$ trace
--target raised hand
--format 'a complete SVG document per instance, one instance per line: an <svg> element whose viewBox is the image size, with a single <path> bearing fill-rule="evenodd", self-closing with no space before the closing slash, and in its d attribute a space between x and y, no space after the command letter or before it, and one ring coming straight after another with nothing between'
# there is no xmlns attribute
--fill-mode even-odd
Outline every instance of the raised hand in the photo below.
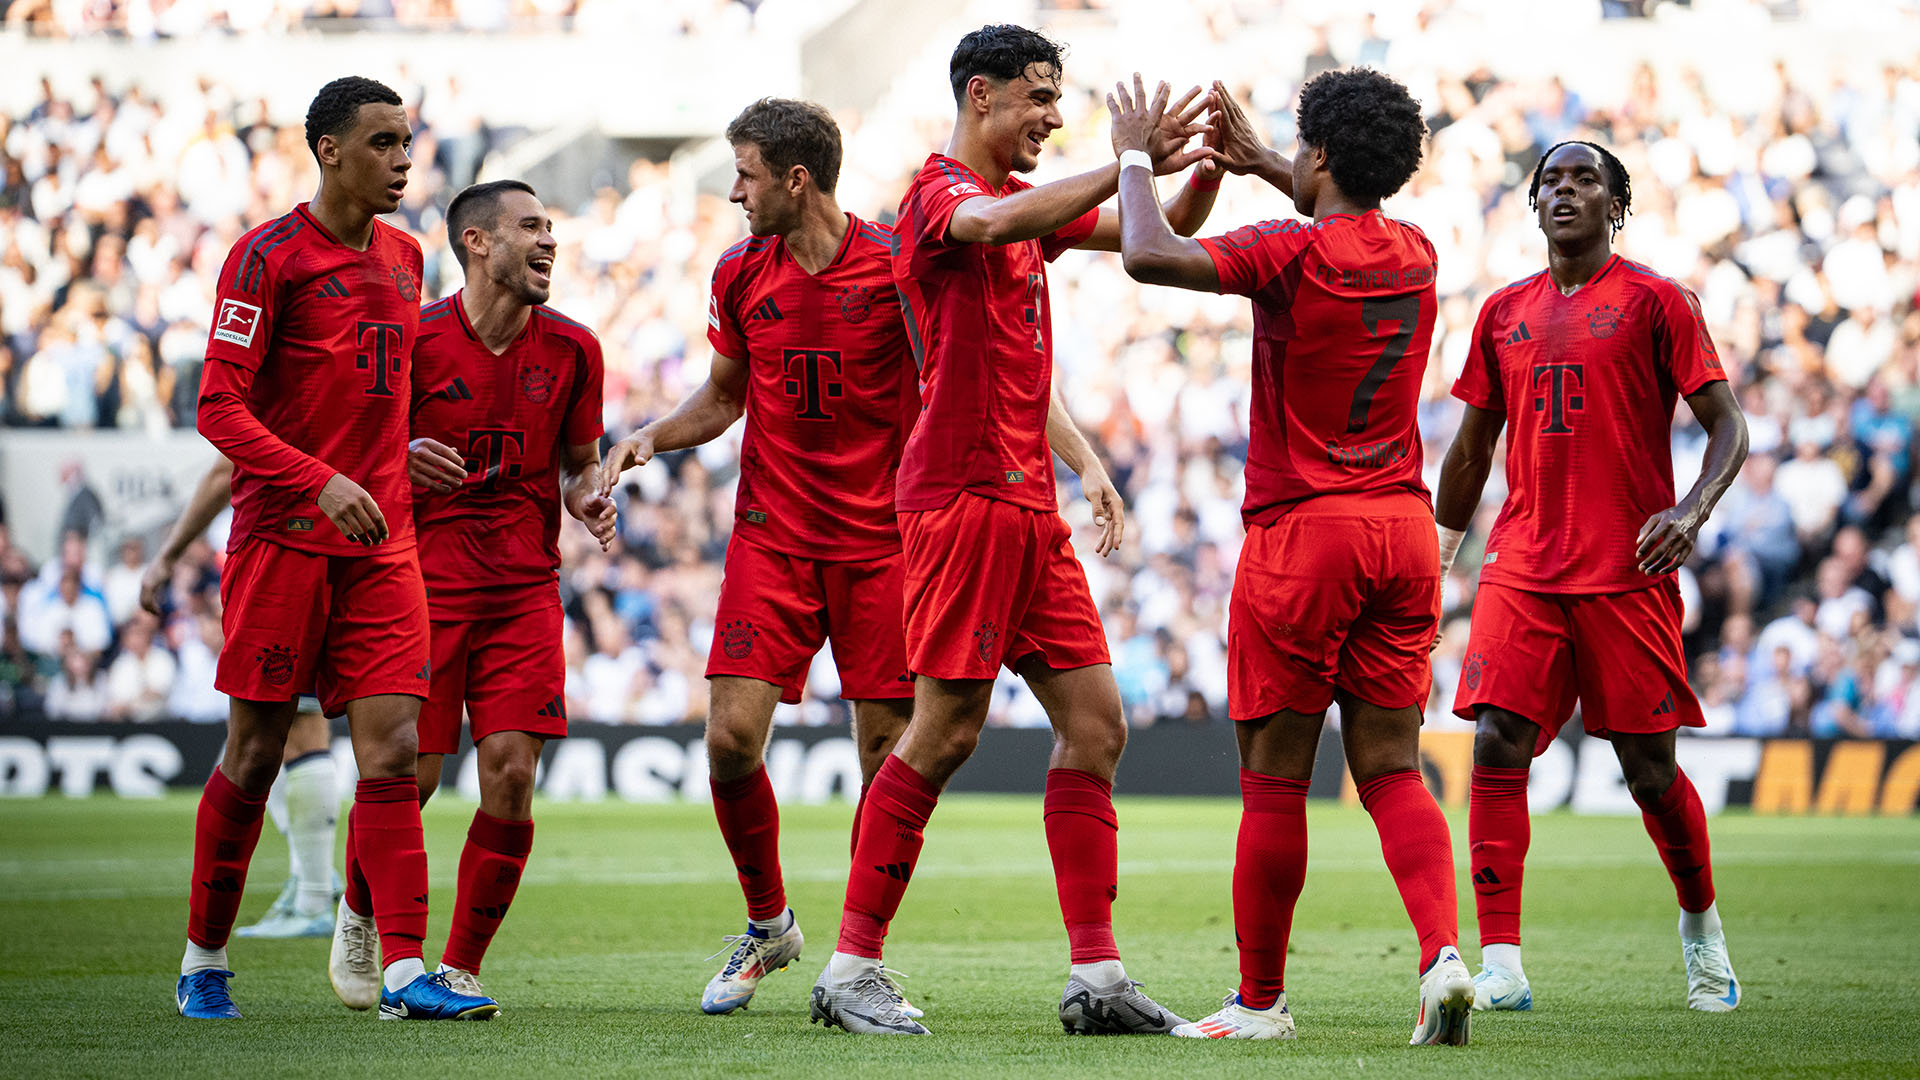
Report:
<svg viewBox="0 0 1920 1080"><path fill-rule="evenodd" d="M1193 136L1207 132L1210 126L1198 120L1210 103L1210 95L1204 95L1197 85L1169 108L1170 86L1163 81L1149 99L1141 76L1135 72L1132 92L1122 83L1117 83L1107 100L1113 124L1113 141L1116 155L1128 149L1144 151L1153 159L1155 175L1165 175L1183 170L1196 162L1210 158L1212 152L1205 146L1185 146Z"/></svg>
<svg viewBox="0 0 1920 1080"><path fill-rule="evenodd" d="M1273 152L1259 138L1248 115L1227 90L1223 82L1215 81L1211 96L1213 129L1209 134L1209 143L1215 151L1215 162L1234 174L1244 174L1251 171Z"/></svg>
<svg viewBox="0 0 1920 1080"><path fill-rule="evenodd" d="M634 432L613 445L600 467L599 492L602 496L610 495L620 476L629 468L647 464L654 455L653 439L643 429Z"/></svg>
<svg viewBox="0 0 1920 1080"><path fill-rule="evenodd" d="M371 496L359 485L342 474L337 473L328 480L316 500L319 509L338 529L349 542L370 546L383 542L389 537L389 531L384 516Z"/></svg>
<svg viewBox="0 0 1920 1080"><path fill-rule="evenodd" d="M423 437L412 440L409 446L408 468L410 481L415 487L450 493L464 483L467 475L461 455L451 448L432 439Z"/></svg>

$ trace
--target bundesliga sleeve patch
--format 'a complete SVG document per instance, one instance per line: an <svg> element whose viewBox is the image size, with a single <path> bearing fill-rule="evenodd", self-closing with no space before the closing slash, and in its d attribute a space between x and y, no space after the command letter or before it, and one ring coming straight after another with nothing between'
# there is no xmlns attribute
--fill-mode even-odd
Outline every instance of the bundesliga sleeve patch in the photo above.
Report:
<svg viewBox="0 0 1920 1080"><path fill-rule="evenodd" d="M222 299L213 336L217 339L245 347L251 347L259 322L261 308L235 299Z"/></svg>
<svg viewBox="0 0 1920 1080"><path fill-rule="evenodd" d="M983 195L987 193L971 182L960 182L949 186L948 191L951 196L957 197L965 195Z"/></svg>

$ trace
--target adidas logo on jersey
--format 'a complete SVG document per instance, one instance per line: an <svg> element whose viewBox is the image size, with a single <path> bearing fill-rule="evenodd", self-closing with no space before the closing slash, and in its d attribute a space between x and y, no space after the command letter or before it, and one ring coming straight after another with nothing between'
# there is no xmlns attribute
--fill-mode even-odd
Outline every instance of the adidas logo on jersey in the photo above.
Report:
<svg viewBox="0 0 1920 1080"><path fill-rule="evenodd" d="M542 716L565 719L566 715L564 697L563 695L557 695L552 700L538 710L537 714Z"/></svg>
<svg viewBox="0 0 1920 1080"><path fill-rule="evenodd" d="M351 294L335 275L329 275L316 294L316 298L349 298Z"/></svg>
<svg viewBox="0 0 1920 1080"><path fill-rule="evenodd" d="M1670 715L1674 713L1676 709L1673 693L1670 689L1661 701L1652 711L1652 715L1657 716Z"/></svg>
<svg viewBox="0 0 1920 1080"><path fill-rule="evenodd" d="M773 299L769 298L753 308L747 321L765 320L774 321L782 321L784 316Z"/></svg>
<svg viewBox="0 0 1920 1080"><path fill-rule="evenodd" d="M440 397L450 401L473 400L474 396L469 388L462 378L456 377L447 385L433 392L432 396Z"/></svg>
<svg viewBox="0 0 1920 1080"><path fill-rule="evenodd" d="M1523 320L1504 340L1504 344L1514 345L1524 341L1532 340L1531 335Z"/></svg>

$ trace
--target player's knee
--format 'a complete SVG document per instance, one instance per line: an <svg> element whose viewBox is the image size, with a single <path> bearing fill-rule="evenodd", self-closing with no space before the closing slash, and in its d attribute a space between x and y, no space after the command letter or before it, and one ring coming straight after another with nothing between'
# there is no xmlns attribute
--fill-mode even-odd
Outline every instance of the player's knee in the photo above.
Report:
<svg viewBox="0 0 1920 1080"><path fill-rule="evenodd" d="M1623 763L1623 772L1631 796L1639 806L1648 807L1658 804L1677 778L1677 765L1670 761L1663 762L1644 759L1638 759L1630 763Z"/></svg>
<svg viewBox="0 0 1920 1080"><path fill-rule="evenodd" d="M953 725L942 732L935 746L935 754L940 772L949 776L971 757L979 742L979 729L972 725Z"/></svg>
<svg viewBox="0 0 1920 1080"><path fill-rule="evenodd" d="M718 717L710 719L706 732L706 741L711 774L720 779L733 779L748 774L760 765L763 752L763 742L756 733L745 730L741 726L724 723Z"/></svg>
<svg viewBox="0 0 1920 1080"><path fill-rule="evenodd" d="M535 784L537 759L514 756L493 763L492 767L482 780L485 791L492 793L499 801L518 806L529 806Z"/></svg>
<svg viewBox="0 0 1920 1080"><path fill-rule="evenodd" d="M1537 726L1501 708L1482 709L1477 715L1474 748L1474 764L1499 768L1525 768L1530 765Z"/></svg>
<svg viewBox="0 0 1920 1080"><path fill-rule="evenodd" d="M1117 717L1101 717L1097 722L1084 722L1073 725L1059 736L1058 742L1080 759L1117 764L1125 748L1128 733L1123 718Z"/></svg>

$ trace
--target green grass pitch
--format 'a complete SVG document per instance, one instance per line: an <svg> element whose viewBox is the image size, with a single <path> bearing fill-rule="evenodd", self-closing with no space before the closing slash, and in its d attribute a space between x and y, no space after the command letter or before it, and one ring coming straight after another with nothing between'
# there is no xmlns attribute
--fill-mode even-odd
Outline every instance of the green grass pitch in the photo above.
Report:
<svg viewBox="0 0 1920 1080"><path fill-rule="evenodd" d="M1687 1011L1672 893L1637 819L1537 818L1527 892L1528 969L1537 1001L1533 1014L1476 1015L1470 1048L1412 1048L1415 944L1364 813L1328 803L1311 806L1312 864L1293 933L1288 995L1301 1032L1297 1043L1204 1043L1166 1038L1064 1038L1054 1015L1067 963L1036 798L956 797L942 803L888 951L933 1038L859 1038L806 1023L808 990L832 948L851 811L845 805L787 810L783 833L790 896L809 938L804 959L766 981L748 1012L707 1018L696 1007L722 934L739 931L743 907L708 807L542 804L529 874L483 974L505 1011L494 1024L386 1024L338 1006L325 978L326 941L232 943L240 1023L188 1022L173 1013L171 994L183 938L193 799L177 795L158 802L44 800L0 803L0 1039L2 1076L675 1076L1090 1076L1799 1077L1920 1076L1920 820L1715 818L1716 881L1745 1003L1731 1016ZM1122 799L1120 939L1130 972L1161 1002L1192 1018L1210 1012L1236 979L1228 886L1238 806L1226 801ZM425 815L435 883L429 958L440 944L468 807L443 797ZM269 827L260 846L241 922L257 917L283 880L285 845ZM1470 887L1460 876L1464 955L1476 960ZM1464 816L1452 816L1456 855L1464 859Z"/></svg>

